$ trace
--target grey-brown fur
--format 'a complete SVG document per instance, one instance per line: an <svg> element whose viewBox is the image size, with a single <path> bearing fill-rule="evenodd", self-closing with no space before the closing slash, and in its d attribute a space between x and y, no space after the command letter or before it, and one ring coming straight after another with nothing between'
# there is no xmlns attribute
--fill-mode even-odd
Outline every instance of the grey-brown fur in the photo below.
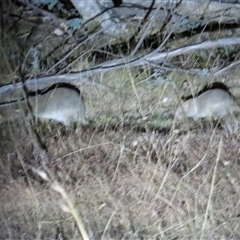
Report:
<svg viewBox="0 0 240 240"><path fill-rule="evenodd" d="M234 101L231 96L227 91L220 89L211 89L213 90L208 90L197 97L195 98L190 99L186 101L177 108L175 115L176 120L180 120L184 118L184 116L189 118L193 118L195 120L201 118L213 118L215 119L220 118L230 113L236 112L240 112L240 108Z"/></svg>
<svg viewBox="0 0 240 240"><path fill-rule="evenodd" d="M49 91L41 95L37 95L36 97L30 97L29 102L35 117L41 119L50 119L55 121L60 122L69 127L73 123L86 123L85 116L85 107L80 92L76 89L64 87L60 87ZM9 106L10 104L6 104L5 107Z"/></svg>

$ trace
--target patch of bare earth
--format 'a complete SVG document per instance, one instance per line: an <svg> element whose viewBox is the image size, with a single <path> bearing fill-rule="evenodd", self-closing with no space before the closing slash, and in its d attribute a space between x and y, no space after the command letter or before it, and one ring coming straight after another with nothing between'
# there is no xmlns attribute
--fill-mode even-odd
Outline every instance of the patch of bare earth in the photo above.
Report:
<svg viewBox="0 0 240 240"><path fill-rule="evenodd" d="M229 136L221 129L208 127L204 129L196 128L190 131L182 132L176 129L165 133L150 131L140 132L128 127L94 128L90 127L74 130L56 127L50 127L40 128L40 134L48 150L51 162L48 166L54 177L64 189L74 204L74 208L81 218L90 239L226 239L240 239L240 179L239 175L240 167L240 154L239 141L236 136ZM34 152L29 135L22 125L14 124L1 125L0 145L1 149L0 180L1 192L0 196L1 218L0 231L1 239L80 239L81 235L71 214L66 211L66 203L59 193L53 190L50 184L41 179L31 168L42 169L41 165Z"/></svg>

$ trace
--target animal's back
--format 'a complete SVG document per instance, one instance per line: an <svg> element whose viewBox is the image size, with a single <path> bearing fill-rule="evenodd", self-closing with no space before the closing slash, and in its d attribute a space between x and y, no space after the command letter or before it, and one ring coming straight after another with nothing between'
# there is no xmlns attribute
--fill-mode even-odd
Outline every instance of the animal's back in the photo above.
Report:
<svg viewBox="0 0 240 240"><path fill-rule="evenodd" d="M232 102L232 98L228 92L224 90L220 89L214 89L206 91L207 95L208 93L207 100L209 102L214 102L212 103L219 102L227 104ZM199 95L201 96L199 97L205 97L203 96Z"/></svg>
<svg viewBox="0 0 240 240"><path fill-rule="evenodd" d="M68 88L58 88L51 90L44 94L35 98L31 99L31 105L33 105L33 110L36 117L55 120L64 123L65 125L69 125L73 122L85 122L85 108L80 92L75 89Z"/></svg>
<svg viewBox="0 0 240 240"><path fill-rule="evenodd" d="M216 118L221 117L229 113L233 113L235 111L240 111L240 107L234 102L230 94L226 91L222 89L211 89L213 90L208 90L203 93L197 97L192 99L190 99L185 102L178 108L176 112L179 116L183 116L181 109L184 111L186 116L189 117L196 119L207 117L212 117Z"/></svg>
<svg viewBox="0 0 240 240"><path fill-rule="evenodd" d="M238 108L236 103L233 100L231 96L227 91L220 89L215 89L213 90L209 90L208 101L209 105L208 103L210 109L212 113L212 116L217 117L221 117L229 113L231 113Z"/></svg>

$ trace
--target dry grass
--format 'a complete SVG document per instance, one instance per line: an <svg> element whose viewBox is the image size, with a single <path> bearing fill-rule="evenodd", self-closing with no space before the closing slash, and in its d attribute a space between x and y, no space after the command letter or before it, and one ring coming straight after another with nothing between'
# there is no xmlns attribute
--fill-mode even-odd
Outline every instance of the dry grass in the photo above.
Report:
<svg viewBox="0 0 240 240"><path fill-rule="evenodd" d="M175 86L169 75L169 82L156 81L153 89L149 88L149 83L126 83L126 79L133 75L125 72L111 82L118 87L116 93L104 94L95 90L89 91L86 98L88 113L95 120L86 126L75 130L66 129L60 125L46 123L38 124L37 130L48 151L51 161L48 165L48 170L42 168L41 160L36 153L23 120L19 118L1 125L1 164L0 168L1 190L1 230L1 239L80 239L82 235L79 230L85 229L90 239L240 239L239 213L239 199L240 193L239 174L240 166L239 135L235 130L231 135L221 128L216 128L205 122L184 122L172 130L172 115L181 94L176 91L179 87ZM186 81L185 90L190 93L201 87ZM184 81L178 75L179 85ZM52 175L49 179L49 171Z"/></svg>
<svg viewBox="0 0 240 240"><path fill-rule="evenodd" d="M82 129L72 130L59 129L59 125L41 133L52 160L48 168L54 175L55 180L60 184L73 204L75 212L79 214L90 239L221 239L239 239L239 201L240 191L239 178L240 162L239 141L234 137L227 137L221 129L213 129L208 126L203 129L195 125L195 129L181 133L178 129L164 133L149 131L145 132L137 131L132 128L121 126L103 129L96 127L89 126ZM28 167L30 165L40 170L40 165L34 157L29 139L23 128L15 123L7 128L1 129L1 210L1 234L3 239L79 239L81 235L73 217L69 212L69 208L64 198L52 188L52 183L43 181L39 176Z"/></svg>

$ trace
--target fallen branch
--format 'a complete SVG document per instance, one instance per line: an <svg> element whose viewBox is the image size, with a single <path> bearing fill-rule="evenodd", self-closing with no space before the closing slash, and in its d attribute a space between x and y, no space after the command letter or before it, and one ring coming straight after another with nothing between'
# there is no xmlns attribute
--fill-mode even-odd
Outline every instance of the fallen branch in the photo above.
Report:
<svg viewBox="0 0 240 240"><path fill-rule="evenodd" d="M233 62L227 66L221 69L214 73L214 76L219 76L225 74L227 74L231 68L235 67L240 64L240 60L237 60Z"/></svg>
<svg viewBox="0 0 240 240"><path fill-rule="evenodd" d="M94 74L117 70L119 69L137 67L144 65L152 65L152 63L157 64L161 67L160 64L174 57L191 52L197 50L215 48L223 47L227 46L240 44L240 38L225 38L214 41L207 41L187 46L182 47L165 52L160 52L158 49L144 56L139 58L132 56L128 56L124 58L112 60L98 65L93 68L77 73L72 73L46 77L35 79L31 79L24 81L25 84L29 91L46 88L48 85L56 83L69 83L74 84L78 86L83 85L95 86L104 89L110 89L110 88L102 84L89 80ZM12 84L7 85L0 88L1 102L6 101L9 97L16 94L15 87L18 91L22 89L22 83L17 83L16 86ZM222 72L220 72L216 75L218 75Z"/></svg>
<svg viewBox="0 0 240 240"><path fill-rule="evenodd" d="M88 76L89 76L88 71L85 71L80 73L76 73L57 75L49 76L40 78L30 79L24 81L24 84L30 92L32 91L42 90L53 84L62 83L69 83L78 86L90 86L105 90L111 90L111 88L105 85L89 79ZM22 93L23 86L22 82L17 82L19 83L11 84L0 87L0 103L7 102L16 96Z"/></svg>
<svg viewBox="0 0 240 240"><path fill-rule="evenodd" d="M140 58L132 57L126 57L121 59L109 61L104 63L97 66L96 67L106 68L110 68L114 67L114 70L117 69L123 68L127 63L129 68L148 64L152 62L160 64L167 60L171 59L171 58L197 50L214 48L218 48L227 46L240 44L240 38L222 38L224 39L220 39L213 41L207 41L182 47L168 51L169 52L160 52L158 49Z"/></svg>

